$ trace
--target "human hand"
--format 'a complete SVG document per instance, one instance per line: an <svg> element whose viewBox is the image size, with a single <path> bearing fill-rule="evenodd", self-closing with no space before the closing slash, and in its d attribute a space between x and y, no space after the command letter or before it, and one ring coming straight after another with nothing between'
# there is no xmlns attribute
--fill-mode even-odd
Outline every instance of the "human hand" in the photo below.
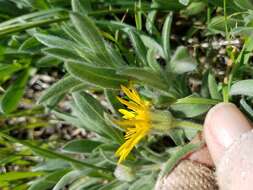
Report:
<svg viewBox="0 0 253 190"><path fill-rule="evenodd" d="M222 103L212 108L207 115L204 126L204 137L207 147L189 156L187 159L199 163L209 166L216 166L216 176L220 190L251 190L253 186L253 137L252 126L246 118L235 105ZM211 183L210 187L203 188L205 184L200 188L197 189L217 189L217 186L213 185L212 184L214 180L212 182L213 177L208 177L209 173L205 176L200 176L198 171L194 174L192 167L189 171L183 169L182 162L167 176L166 181L163 182L165 188L156 186L156 190L173 190L175 189L180 190L189 189L187 190L195 189L196 184ZM197 180L187 181L186 175L190 175L191 178ZM184 171L182 175L178 176L175 174L181 173L177 171ZM175 181L180 183L180 185L175 183ZM205 167L203 171L207 171ZM181 185L185 183L185 187ZM204 179L207 176L208 180ZM202 171L201 167L200 171Z"/></svg>

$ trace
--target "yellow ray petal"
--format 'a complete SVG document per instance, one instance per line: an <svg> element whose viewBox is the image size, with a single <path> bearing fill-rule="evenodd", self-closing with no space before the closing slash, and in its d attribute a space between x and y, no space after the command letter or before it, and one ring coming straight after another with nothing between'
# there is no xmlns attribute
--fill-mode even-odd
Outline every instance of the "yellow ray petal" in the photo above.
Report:
<svg viewBox="0 0 253 190"><path fill-rule="evenodd" d="M134 110L132 111L137 111L141 109L141 107L137 105L137 104L133 102L129 102L119 97L116 98L120 101L120 102L128 107L128 108Z"/></svg>
<svg viewBox="0 0 253 190"><path fill-rule="evenodd" d="M123 109L119 109L118 111L124 115L123 118L126 119L130 119L135 117L136 115L135 116L134 112L131 112L127 110Z"/></svg>
<svg viewBox="0 0 253 190"><path fill-rule="evenodd" d="M132 100L138 104L142 103L141 102L141 100L137 92L133 89L129 89L126 87L122 85L121 84L121 88L126 95Z"/></svg>
<svg viewBox="0 0 253 190"><path fill-rule="evenodd" d="M146 136L146 131L141 131L141 130L137 132L138 133L133 134L131 138L129 139L122 145L121 146L117 151L115 154L116 156L120 157L118 163L120 163L124 160L126 159L126 158L135 146L136 145L137 145L142 138Z"/></svg>

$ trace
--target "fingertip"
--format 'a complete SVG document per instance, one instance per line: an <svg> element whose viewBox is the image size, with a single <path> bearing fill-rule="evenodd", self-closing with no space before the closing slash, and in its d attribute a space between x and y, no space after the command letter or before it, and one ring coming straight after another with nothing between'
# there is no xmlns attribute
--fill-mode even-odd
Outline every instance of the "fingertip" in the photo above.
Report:
<svg viewBox="0 0 253 190"><path fill-rule="evenodd" d="M217 164L228 147L232 144L234 140L242 134L252 129L248 121L240 111L234 104L228 103L220 103L212 108L208 113L205 120L204 127L204 136L212 158L213 158L215 164Z"/></svg>

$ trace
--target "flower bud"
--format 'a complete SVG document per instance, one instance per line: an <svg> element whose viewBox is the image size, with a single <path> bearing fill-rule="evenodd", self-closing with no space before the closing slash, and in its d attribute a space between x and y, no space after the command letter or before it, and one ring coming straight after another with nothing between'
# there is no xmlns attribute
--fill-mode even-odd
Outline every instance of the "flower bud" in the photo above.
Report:
<svg viewBox="0 0 253 190"><path fill-rule="evenodd" d="M152 128L152 132L157 133L163 133L167 132L173 127L173 123L174 119L172 115L169 111L153 110L152 110L150 114L150 120Z"/></svg>

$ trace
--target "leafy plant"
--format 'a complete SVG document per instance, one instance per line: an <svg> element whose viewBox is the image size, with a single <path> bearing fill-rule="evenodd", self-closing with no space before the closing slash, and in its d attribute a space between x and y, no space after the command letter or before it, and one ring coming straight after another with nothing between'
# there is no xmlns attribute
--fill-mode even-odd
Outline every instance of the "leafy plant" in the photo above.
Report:
<svg viewBox="0 0 253 190"><path fill-rule="evenodd" d="M7 172L0 177L0 188L48 190L49 189L58 190L65 188L76 190L82 189L93 190L153 189L157 178L167 173L187 154L200 148L202 144L188 144L202 128L199 123L203 122L205 114L211 107L221 102L234 102L252 119L252 64L250 59L253 46L251 35L252 5L251 1L203 1L199 0L185 1L156 0L152 1L90 1L71 0L71 2L43 0L39 1L6 1L0 2L6 9L1 10L2 20L0 32L1 43L0 83L3 89L0 102L1 121L27 115L31 117L37 114L36 108L39 108L39 113L46 111L56 116L58 122L64 122L94 134L88 139L75 139L52 147L49 143L29 139L25 140L13 137L5 127L0 132L1 142L4 146L1 151L3 155L10 154L18 144L23 145L21 150L6 158L2 155L0 161L1 165L19 162L27 155L39 160L25 164L32 166L31 171L21 172ZM119 120L124 107L117 98L133 103L130 96L124 91L128 98L121 93L121 86L130 86L143 102L149 102L151 115L158 112L155 119L161 129L166 124L165 130L149 134L144 140L138 143L126 159L119 164L115 152L124 142L125 130L114 121ZM53 69L63 71L64 77L44 91L37 103L40 105L24 111L19 106L24 100L23 96L29 77L35 73ZM59 105L63 101L68 105L69 111L62 110ZM221 56L217 56L217 49L226 50ZM11 14L10 7L17 10L16 14ZM167 126L170 118L175 124ZM163 143L166 138L170 139L170 143ZM197 36L199 41L190 43ZM217 42L215 37L220 37Z"/></svg>

